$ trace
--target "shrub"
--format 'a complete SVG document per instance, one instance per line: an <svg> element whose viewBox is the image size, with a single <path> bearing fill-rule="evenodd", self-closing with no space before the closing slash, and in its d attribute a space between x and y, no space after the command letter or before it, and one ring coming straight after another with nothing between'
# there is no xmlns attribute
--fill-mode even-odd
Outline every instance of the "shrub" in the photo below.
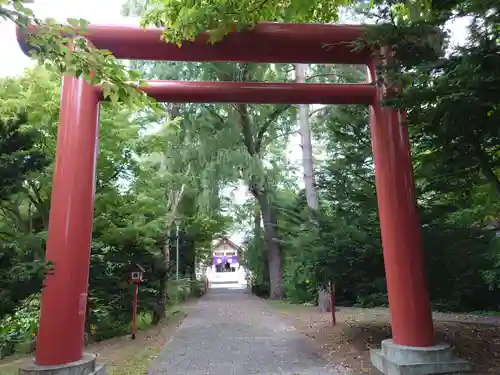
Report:
<svg viewBox="0 0 500 375"><path fill-rule="evenodd" d="M186 278L181 278L178 280L172 280L168 282L168 293L169 297L170 305L180 303L186 300L191 294L191 280Z"/></svg>
<svg viewBox="0 0 500 375"><path fill-rule="evenodd" d="M191 280L190 285L190 296L193 297L202 297L205 292L204 287L204 283L203 281L195 280Z"/></svg>
<svg viewBox="0 0 500 375"><path fill-rule="evenodd" d="M259 297L264 298L268 298L269 296L270 288L269 284L265 283L258 284L252 283L251 288L252 293Z"/></svg>
<svg viewBox="0 0 500 375"><path fill-rule="evenodd" d="M13 314L5 317L0 323L0 358L10 355L28 345L36 334L38 325L40 302L40 296L37 294L26 299L21 303L20 307L15 310Z"/></svg>

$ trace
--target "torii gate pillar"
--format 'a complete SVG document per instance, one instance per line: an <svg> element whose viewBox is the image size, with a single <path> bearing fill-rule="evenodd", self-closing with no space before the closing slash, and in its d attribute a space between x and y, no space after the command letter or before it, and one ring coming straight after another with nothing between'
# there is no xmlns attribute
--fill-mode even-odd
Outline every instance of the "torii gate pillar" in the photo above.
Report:
<svg viewBox="0 0 500 375"><path fill-rule="evenodd" d="M370 127L375 170L376 187L390 315L393 338L382 342L382 349L371 349L370 354L372 364L381 372L388 375L420 375L461 372L471 370L471 363L455 357L449 344L436 344L422 248L421 230L412 172L411 151L405 114L388 107L382 107L380 103L386 93L383 85L377 85L376 97L370 108ZM376 60L369 63L369 73L372 82L376 82Z"/></svg>
<svg viewBox="0 0 500 375"><path fill-rule="evenodd" d="M89 374L100 375L105 373L105 367L96 365L96 356L92 354L83 354L85 324L94 202L96 167L98 148L98 134L100 90L81 79L68 75L63 77L59 124L57 140L46 255L47 260L54 263L54 272L46 277L42 293L39 329L37 334L36 361L20 369L20 375L45 375L50 368L50 374Z"/></svg>

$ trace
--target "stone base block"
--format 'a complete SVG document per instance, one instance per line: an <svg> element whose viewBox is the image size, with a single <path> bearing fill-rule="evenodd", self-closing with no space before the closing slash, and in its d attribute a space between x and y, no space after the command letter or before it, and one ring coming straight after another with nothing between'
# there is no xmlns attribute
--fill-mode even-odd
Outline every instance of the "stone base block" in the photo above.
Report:
<svg viewBox="0 0 500 375"><path fill-rule="evenodd" d="M34 361L22 366L19 371L19 375L105 375L106 373L105 366L96 364L96 355L86 353L81 360L63 365L47 366L37 365Z"/></svg>
<svg viewBox="0 0 500 375"><path fill-rule="evenodd" d="M106 368L104 364L99 364L101 365L96 365L95 369L96 370L89 375L106 375Z"/></svg>
<svg viewBox="0 0 500 375"><path fill-rule="evenodd" d="M381 349L371 349L370 354L372 365L385 375L418 375L439 374L467 372L473 370L473 363L457 358L453 353L451 345L445 344L440 344L430 347L411 347L394 344L392 339L382 341Z"/></svg>

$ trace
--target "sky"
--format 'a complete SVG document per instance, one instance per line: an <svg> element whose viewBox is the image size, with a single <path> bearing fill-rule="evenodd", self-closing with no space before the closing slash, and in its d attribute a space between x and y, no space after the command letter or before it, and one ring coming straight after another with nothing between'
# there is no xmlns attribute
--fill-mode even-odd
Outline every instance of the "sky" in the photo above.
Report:
<svg viewBox="0 0 500 375"><path fill-rule="evenodd" d="M62 22L68 18L82 18L94 23L107 24L123 23L127 21L120 14L121 6L126 0L87 0L83 1L75 0L35 0L35 3L30 6L34 11L38 18L43 18L50 17ZM0 62L0 75L4 76L9 75L18 75L23 74L24 69L28 67L32 64L31 60L22 53L17 44L15 36L15 28L12 22L0 21L0 50L4 56L9 56L9 58L2 58Z"/></svg>
<svg viewBox="0 0 500 375"><path fill-rule="evenodd" d="M82 18L96 24L124 24L137 23L137 19L126 18L120 15L121 6L126 0L35 0L35 3L30 6L39 18L51 17L61 22L68 18ZM25 69L33 65L32 61L21 52L16 40L14 26L10 21L0 21L0 50L3 56L0 60L0 76L13 76L22 75ZM466 37L466 27L468 20L462 19L449 25L452 35L452 44L462 44ZM290 139L289 157L294 164L301 160L300 135ZM246 188L241 184L235 193L236 202L241 203L247 199ZM241 242L241 233L235 234L233 240L239 243ZM302 187L301 173L297 173L298 183Z"/></svg>
<svg viewBox="0 0 500 375"><path fill-rule="evenodd" d="M83 1L75 0L35 0L35 3L31 6L37 16L41 18L50 17L62 21L69 17L76 18L83 18L93 23L106 24L121 24L135 22L135 21L120 15L120 9L125 0L87 0ZM22 75L24 70L32 64L29 58L24 55L19 48L15 36L15 29L13 23L6 21L0 21L0 50L3 56L9 56L0 60L0 76ZM452 33L452 40L456 43L462 43L466 35L466 28L467 20L462 19L450 26Z"/></svg>

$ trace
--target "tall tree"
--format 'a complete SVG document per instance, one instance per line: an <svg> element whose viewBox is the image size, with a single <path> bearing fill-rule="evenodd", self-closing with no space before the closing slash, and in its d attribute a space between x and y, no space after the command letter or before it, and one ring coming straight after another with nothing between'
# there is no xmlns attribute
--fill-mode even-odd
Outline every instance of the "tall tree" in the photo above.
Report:
<svg viewBox="0 0 500 375"><path fill-rule="evenodd" d="M0 211L14 220L18 228L30 231L30 227L23 219L19 206L9 204L9 200L14 199L17 194L21 193L26 182L32 173L36 173L45 168L48 162L46 155L41 150L34 148L39 137L37 130L27 128L28 116L26 111L0 120L0 174L2 178L0 185ZM0 245L0 319L7 314L12 312L19 302L30 295L39 291L46 268L40 259L33 259L31 254L18 246L15 241L16 234L1 222Z"/></svg>
<svg viewBox="0 0 500 375"><path fill-rule="evenodd" d="M299 107L299 126L301 138L302 159L303 173L303 178L305 186L305 192L307 204L313 214L311 218L317 215L319 210L319 202L318 195L315 183L314 172L313 152L309 113L309 106L302 104ZM323 285L318 291L318 310L322 312L326 312L330 311L330 297L328 292ZM307 66L303 64L295 64L296 81L302 83L306 83L306 70ZM315 220L311 220L310 225L316 225Z"/></svg>
<svg viewBox="0 0 500 375"><path fill-rule="evenodd" d="M198 201L201 207L214 198L214 193L218 193L223 185L236 183L240 180L244 181L253 197L259 204L262 217L271 279L271 298L283 298L283 292L281 256L274 193L280 159L269 153L270 148L278 139L285 140L293 124L291 106L251 106L243 104L227 105L211 105L179 105L179 113L182 117L181 128L177 131L186 135L177 139L179 149L182 148L184 157L195 162L190 179L191 186L200 186ZM182 72L182 79L232 80L237 81L260 80L279 80L288 75L289 66L278 66L274 69L264 65L242 64L203 64L165 63L163 64L149 64L144 72L152 78L159 79L179 78L178 73Z"/></svg>
<svg viewBox="0 0 500 375"><path fill-rule="evenodd" d="M311 210L316 211L319 209L319 203L314 178L314 170L313 153L311 131L309 123L309 107L302 103L299 107L299 126L301 138L302 157L302 161L304 173L303 177L305 185L306 197L308 205ZM295 67L296 81L299 83L306 83L306 66L303 64L296 64Z"/></svg>

